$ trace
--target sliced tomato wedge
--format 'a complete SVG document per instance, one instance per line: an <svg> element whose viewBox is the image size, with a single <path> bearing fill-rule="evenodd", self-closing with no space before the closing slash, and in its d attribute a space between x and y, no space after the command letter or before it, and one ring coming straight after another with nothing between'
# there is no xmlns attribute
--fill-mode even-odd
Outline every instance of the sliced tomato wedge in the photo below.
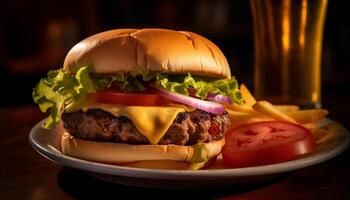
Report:
<svg viewBox="0 0 350 200"><path fill-rule="evenodd" d="M270 121L266 122L260 122L243 125L232 130L225 136L226 143L222 150L223 159L225 166L234 168L239 167L257 166L260 165L276 163L295 159L303 155L314 151L316 145L315 140L311 132L307 129L299 125L287 122L277 121Z"/></svg>
<svg viewBox="0 0 350 200"><path fill-rule="evenodd" d="M98 102L112 104L130 105L141 106L157 106L166 105L170 103L172 103L172 101L165 98L159 95L147 92L137 93L127 93L119 91L111 90L101 90L103 91L98 91L94 93L89 94L89 99Z"/></svg>

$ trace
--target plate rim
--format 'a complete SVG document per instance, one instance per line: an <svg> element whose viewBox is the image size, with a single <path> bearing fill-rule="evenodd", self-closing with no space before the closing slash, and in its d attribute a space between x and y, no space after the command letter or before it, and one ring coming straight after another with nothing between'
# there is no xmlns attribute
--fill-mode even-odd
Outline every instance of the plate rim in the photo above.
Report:
<svg viewBox="0 0 350 200"><path fill-rule="evenodd" d="M100 163L81 159L72 157L64 154L59 151L50 150L38 144L34 136L39 129L45 130L42 126L44 119L35 124L31 130L28 139L31 146L40 154L46 158L56 163L90 172L108 175L128 177L138 178L159 179L200 179L205 177L208 178L218 178L222 179L225 178L240 177L255 176L270 175L292 171L321 163L337 156L346 150L346 149L350 144L350 138L349 131L341 124L333 120L326 118L325 123L335 122L341 125L343 130L342 133L345 137L339 145L327 152L321 154L311 155L314 159L310 159L310 155L298 159L285 162L253 167L220 169L204 169L195 171L191 170L178 170L156 169L151 169L137 168ZM49 132L54 132L52 128Z"/></svg>

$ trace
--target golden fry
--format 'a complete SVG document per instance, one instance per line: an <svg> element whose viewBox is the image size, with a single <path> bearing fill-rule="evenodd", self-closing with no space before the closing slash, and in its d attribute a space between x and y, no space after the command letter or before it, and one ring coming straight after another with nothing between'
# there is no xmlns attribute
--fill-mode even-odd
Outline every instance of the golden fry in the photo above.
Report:
<svg viewBox="0 0 350 200"><path fill-rule="evenodd" d="M272 104L266 101L259 101L253 105L254 110L273 119L278 120L290 122L295 123L297 122L292 118L280 111L274 108Z"/></svg>
<svg viewBox="0 0 350 200"><path fill-rule="evenodd" d="M291 112L285 114L292 118L297 122L302 124L306 124L318 121L324 118L328 113L328 111L324 109L312 109L308 110L303 110Z"/></svg>
<svg viewBox="0 0 350 200"><path fill-rule="evenodd" d="M244 84L242 84L240 85L240 89L243 99L245 100L245 104L251 106L252 106L256 103L256 99L254 97L248 89Z"/></svg>
<svg viewBox="0 0 350 200"><path fill-rule="evenodd" d="M256 122L265 121L271 121L272 119L256 112L254 113L241 112L229 109L227 109L228 114L229 112L229 116L231 123L231 127L229 128L234 128L244 124Z"/></svg>
<svg viewBox="0 0 350 200"><path fill-rule="evenodd" d="M313 135L315 139L317 144L318 144L326 140L329 135L327 131L319 128L311 128L310 130Z"/></svg>
<svg viewBox="0 0 350 200"><path fill-rule="evenodd" d="M301 110L300 109L300 107L296 105L273 105L274 108L284 113L292 112L297 111Z"/></svg>
<svg viewBox="0 0 350 200"><path fill-rule="evenodd" d="M318 144L328 142L339 137L339 132L327 130L319 128L312 128L310 130L314 136L316 140L316 144Z"/></svg>
<svg viewBox="0 0 350 200"><path fill-rule="evenodd" d="M235 104L223 104L226 109L229 109L235 111L247 113L256 113L256 111L250 106L245 104L241 105Z"/></svg>
<svg viewBox="0 0 350 200"><path fill-rule="evenodd" d="M317 128L317 124L315 122L304 124L300 124L306 128L310 129L313 128Z"/></svg>

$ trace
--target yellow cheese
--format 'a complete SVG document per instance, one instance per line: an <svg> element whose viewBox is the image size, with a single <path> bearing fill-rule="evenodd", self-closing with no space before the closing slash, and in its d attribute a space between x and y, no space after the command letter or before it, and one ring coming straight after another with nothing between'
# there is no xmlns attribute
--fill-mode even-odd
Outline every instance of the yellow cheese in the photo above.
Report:
<svg viewBox="0 0 350 200"><path fill-rule="evenodd" d="M157 144L164 135L178 114L178 113L183 112L190 110L188 107L179 105L161 106L130 106L100 103L83 101L68 105L65 110L68 112L73 112L81 109L81 110L85 111L91 108L98 108L106 111L116 116L127 116L134 124L138 131L144 135L148 139L151 144Z"/></svg>

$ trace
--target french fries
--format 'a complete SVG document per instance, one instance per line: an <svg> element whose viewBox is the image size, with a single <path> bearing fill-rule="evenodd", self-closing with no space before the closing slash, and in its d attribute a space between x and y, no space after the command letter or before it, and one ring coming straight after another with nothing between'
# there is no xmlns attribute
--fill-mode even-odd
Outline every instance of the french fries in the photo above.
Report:
<svg viewBox="0 0 350 200"><path fill-rule="evenodd" d="M316 122L311 122L313 123L301 124L301 125L308 129L315 128L317 128L317 126Z"/></svg>
<svg viewBox="0 0 350 200"><path fill-rule="evenodd" d="M266 101L257 101L253 106L254 110L255 110L260 113L273 119L290 122L292 123L296 123L296 121L292 118L280 111L274 108L274 106L270 103Z"/></svg>
<svg viewBox="0 0 350 200"><path fill-rule="evenodd" d="M318 109L300 110L300 107L296 105L273 105L266 101L257 101L252 94L244 84L241 84L240 87L241 94L245 101L244 105L232 104L226 104L224 105L226 109L229 114L232 124L231 128L234 128L244 124L263 121L267 121L276 120L285 121L298 124L310 130L315 137L317 144L329 141L337 137L337 131L333 130L337 126L330 126L330 128L318 128L317 123L320 120L324 119L328 113L328 111L324 109Z"/></svg>
<svg viewBox="0 0 350 200"><path fill-rule="evenodd" d="M235 128L241 125L249 123L264 121L269 121L274 120L266 116L262 115L258 113L252 113L242 112L230 109L227 109L228 114L229 112L230 121L232 122L231 124L231 128Z"/></svg>
<svg viewBox="0 0 350 200"><path fill-rule="evenodd" d="M300 109L300 107L296 105L273 105L273 107L281 112L286 113L290 112L299 111Z"/></svg>
<svg viewBox="0 0 350 200"><path fill-rule="evenodd" d="M323 142L328 142L338 137L339 133L340 132L335 131L331 131L319 128L311 128L310 130L314 136L316 140L316 144L325 143ZM333 134L330 134L331 133Z"/></svg>
<svg viewBox="0 0 350 200"><path fill-rule="evenodd" d="M249 90L248 89L244 84L242 84L240 85L240 89L243 99L245 100L245 104L249 106L253 106L256 102L256 100Z"/></svg>
<svg viewBox="0 0 350 200"><path fill-rule="evenodd" d="M230 110L242 112L247 113L256 113L254 109L250 106L245 104L240 105L236 104L224 104L224 106L226 109L230 109Z"/></svg>
<svg viewBox="0 0 350 200"><path fill-rule="evenodd" d="M302 110L291 112L287 112L286 115L287 115L295 120L297 123L304 124L315 122L324 118L328 113L328 111L324 109L311 109L307 110Z"/></svg>

